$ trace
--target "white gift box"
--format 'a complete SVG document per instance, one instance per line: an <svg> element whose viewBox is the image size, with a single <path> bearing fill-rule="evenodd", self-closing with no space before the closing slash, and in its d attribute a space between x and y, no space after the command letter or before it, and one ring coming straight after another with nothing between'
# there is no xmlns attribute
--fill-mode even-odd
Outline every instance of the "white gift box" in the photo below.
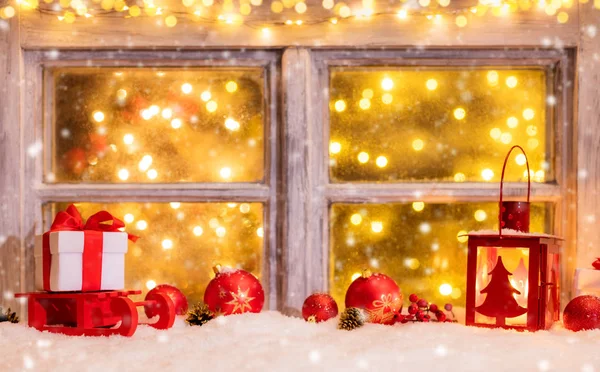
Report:
<svg viewBox="0 0 600 372"><path fill-rule="evenodd" d="M574 283L575 291L576 296L589 294L592 295L600 296L600 270L590 269L584 268L580 268L576 270Z"/></svg>
<svg viewBox="0 0 600 372"><path fill-rule="evenodd" d="M84 276L84 256L85 234L101 234L102 246L102 262L86 262L86 267L101 265L100 283L94 288L87 290L119 290L124 288L125 255L128 245L128 235L124 232L71 231L54 231L47 233L50 253L49 288L44 289L44 274L43 265L44 261L43 248L43 235L36 236L34 253L35 261L35 282L37 290L64 291L82 291ZM95 240L99 244L100 236Z"/></svg>

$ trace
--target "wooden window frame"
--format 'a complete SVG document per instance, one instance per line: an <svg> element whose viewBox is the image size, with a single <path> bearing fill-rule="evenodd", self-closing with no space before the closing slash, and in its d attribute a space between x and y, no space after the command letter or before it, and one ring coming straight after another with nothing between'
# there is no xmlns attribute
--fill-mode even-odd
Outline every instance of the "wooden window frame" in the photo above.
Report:
<svg viewBox="0 0 600 372"><path fill-rule="evenodd" d="M265 234L262 253L261 280L267 292L265 308L277 309L276 271L277 253L277 233L274 227L278 209L278 157L279 115L277 101L279 93L279 53L275 51L161 51L159 58L154 51L74 51L62 50L58 60L53 58L54 52L30 51L24 53L24 76L28 83L25 100L33 104L24 111L25 117L24 148L33 149L42 145L42 156L25 157L24 178L32 181L25 185L24 223L36 227L27 237L25 244L25 273L26 290L33 290L33 253L34 235L42 233L51 223L53 216L43 213L43 206L48 203L73 201L88 202L113 202L117 200L125 202L259 202L263 204L263 223ZM263 69L263 80L265 117L264 122L264 181L256 183L247 182L225 183L192 182L188 183L44 183L44 174L52 169L53 145L53 78L48 69L59 67L90 67L110 67L225 67L236 68L257 67Z"/></svg>
<svg viewBox="0 0 600 372"><path fill-rule="evenodd" d="M535 66L547 70L548 94L554 94L557 100L553 107L547 107L546 119L551 137L548 142L550 149L548 159L553 162L554 181L546 183L532 183L531 202L548 202L554 205L553 231L568 241L574 240L576 226L572 218L574 198L575 179L573 97L573 72L574 50L505 49L462 49L327 50L292 49L284 53L282 62L286 99L284 113L286 120L286 154L292 154L294 160L285 162L288 168L286 173L287 189L286 193L288 226L294 226L293 230L283 229L287 260L283 302L289 310L301 307L303 296L315 291L328 291L330 284L330 211L332 203L383 203L420 201L441 203L498 201L498 183L476 182L455 183L449 182L399 182L393 183L361 182L357 183L347 182L333 183L329 178L329 68L343 66L429 67L452 66ZM526 193L527 183L507 182L505 186L505 194L522 201ZM573 263L564 259L562 277L565 298L569 296ZM570 255L576 252L574 245L567 245L563 254ZM287 82L286 76L296 76L298 81ZM293 154L305 154L300 159Z"/></svg>

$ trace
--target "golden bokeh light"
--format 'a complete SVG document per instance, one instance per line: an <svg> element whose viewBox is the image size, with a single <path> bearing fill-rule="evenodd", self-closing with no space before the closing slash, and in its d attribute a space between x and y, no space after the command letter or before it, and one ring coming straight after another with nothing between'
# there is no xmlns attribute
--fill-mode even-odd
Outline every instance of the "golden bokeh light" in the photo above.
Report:
<svg viewBox="0 0 600 372"><path fill-rule="evenodd" d="M439 293L444 296L448 296L451 295L453 289L451 285L447 283L445 283L439 286Z"/></svg>
<svg viewBox="0 0 600 372"><path fill-rule="evenodd" d="M516 87L518 83L518 79L514 76L508 76L505 81L506 85L510 88L514 88Z"/></svg>
<svg viewBox="0 0 600 372"><path fill-rule="evenodd" d="M334 105L335 109L337 112L341 112L345 111L346 107L346 105L345 101L341 100L337 100Z"/></svg>
<svg viewBox="0 0 600 372"><path fill-rule="evenodd" d="M523 117L524 119L529 121L533 119L535 115L535 111L533 109L529 108L528 108L523 111Z"/></svg>
<svg viewBox="0 0 600 372"><path fill-rule="evenodd" d="M517 127L519 122L518 118L512 116L508 118L506 123L509 128L513 128L513 129Z"/></svg>
<svg viewBox="0 0 600 372"><path fill-rule="evenodd" d="M412 207L414 211L420 212L424 210L425 204L424 202L418 201L419 202L414 202L412 203Z"/></svg>
<svg viewBox="0 0 600 372"><path fill-rule="evenodd" d="M426 81L426 88L431 91L433 91L437 89L438 85L438 83L436 79L431 78Z"/></svg>
<svg viewBox="0 0 600 372"><path fill-rule="evenodd" d="M487 218L487 214L483 209L479 209L474 212L474 219L479 222L485 221Z"/></svg>
<svg viewBox="0 0 600 372"><path fill-rule="evenodd" d="M394 87L394 81L391 79L387 77L381 81L381 86L383 90L388 91L392 90Z"/></svg>
<svg viewBox="0 0 600 372"><path fill-rule="evenodd" d="M232 93L237 91L238 87L237 83L234 81L228 81L225 86L227 92Z"/></svg>
<svg viewBox="0 0 600 372"><path fill-rule="evenodd" d="M468 240L468 236L466 236L467 232L466 230L460 230L456 235L458 242L463 243L467 242Z"/></svg>
<svg viewBox="0 0 600 372"><path fill-rule="evenodd" d="M391 104L393 100L393 98L392 94L388 93L384 93L382 96L382 102L387 105Z"/></svg>
<svg viewBox="0 0 600 372"><path fill-rule="evenodd" d="M456 108L455 108L453 112L454 118L458 120L463 120L466 116L466 111L464 108L460 107Z"/></svg>
<svg viewBox="0 0 600 372"><path fill-rule="evenodd" d="M424 141L420 139L416 139L412 141L412 146L413 150L418 151L419 151L423 150L424 146Z"/></svg>
<svg viewBox="0 0 600 372"><path fill-rule="evenodd" d="M357 157L359 162L363 164L368 162L369 158L370 157L368 153L364 152L360 152Z"/></svg>
<svg viewBox="0 0 600 372"><path fill-rule="evenodd" d="M217 101L211 100L210 101L206 103L206 107L207 111L212 113L216 111L218 107Z"/></svg>
<svg viewBox="0 0 600 372"><path fill-rule="evenodd" d="M381 233L383 230L383 223L380 221L372 221L371 224L371 229L373 233Z"/></svg>
<svg viewBox="0 0 600 372"><path fill-rule="evenodd" d="M119 179L124 181L128 180L129 176L129 172L127 169L123 168L118 171L118 177Z"/></svg>
<svg viewBox="0 0 600 372"><path fill-rule="evenodd" d="M376 165L381 168L386 167L388 163L388 161L386 157L384 156L378 156L376 159Z"/></svg>
<svg viewBox="0 0 600 372"><path fill-rule="evenodd" d="M144 230L148 227L148 223L144 220L138 220L136 224L136 229L143 231Z"/></svg>
<svg viewBox="0 0 600 372"><path fill-rule="evenodd" d="M181 87L181 91L185 94L190 94L192 92L193 88L191 84L189 83L183 83Z"/></svg>
<svg viewBox="0 0 600 372"><path fill-rule="evenodd" d="M490 181L492 180L494 176L494 172L490 169L488 168L481 170L481 178L486 181Z"/></svg>
<svg viewBox="0 0 600 372"><path fill-rule="evenodd" d="M354 213L350 218L351 223L354 225L360 225L362 221L362 216L358 213Z"/></svg>
<svg viewBox="0 0 600 372"><path fill-rule="evenodd" d="M364 98L359 101L359 105L362 110L368 110L371 106L371 102L369 99L365 98Z"/></svg>
<svg viewBox="0 0 600 372"><path fill-rule="evenodd" d="M94 111L92 116L93 116L94 121L95 121L99 123L104 121L105 117L104 113L101 111Z"/></svg>
<svg viewBox="0 0 600 372"><path fill-rule="evenodd" d="M499 79L499 75L497 71L492 70L487 73L486 77L489 85L494 86L498 85Z"/></svg>
<svg viewBox="0 0 600 372"><path fill-rule="evenodd" d="M132 223L135 219L134 215L130 213L126 213L123 218L124 222L128 223Z"/></svg>
<svg viewBox="0 0 600 372"><path fill-rule="evenodd" d="M371 89L364 89L362 93L362 97L368 99L372 99L374 95L374 91Z"/></svg>
<svg viewBox="0 0 600 372"><path fill-rule="evenodd" d="M335 141L331 141L329 147L329 152L332 154L337 154L341 152L342 147L340 143Z"/></svg>

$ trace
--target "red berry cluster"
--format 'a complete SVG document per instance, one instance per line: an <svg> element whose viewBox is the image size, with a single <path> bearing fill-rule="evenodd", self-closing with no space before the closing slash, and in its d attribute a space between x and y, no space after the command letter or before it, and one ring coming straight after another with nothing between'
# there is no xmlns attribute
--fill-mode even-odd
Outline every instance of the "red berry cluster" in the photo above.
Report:
<svg viewBox="0 0 600 372"><path fill-rule="evenodd" d="M412 294L408 297L411 303L408 308L408 315L398 314L398 319L401 323L416 322L428 322L432 321L443 322L453 322L453 320L447 318L447 314L435 304L429 304L427 300L418 298L417 294ZM445 310L451 312L453 316L452 309L452 305L448 303L444 307ZM431 319L433 314L436 319Z"/></svg>

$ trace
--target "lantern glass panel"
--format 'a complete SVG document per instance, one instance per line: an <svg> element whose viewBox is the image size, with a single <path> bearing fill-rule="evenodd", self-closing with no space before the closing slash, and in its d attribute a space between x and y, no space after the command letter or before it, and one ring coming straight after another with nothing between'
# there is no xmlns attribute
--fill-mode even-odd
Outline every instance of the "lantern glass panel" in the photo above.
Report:
<svg viewBox="0 0 600 372"><path fill-rule="evenodd" d="M84 219L101 210L106 210L126 223L126 231L141 238L135 243L129 242L128 251L125 256L125 284L128 289L141 289L144 294L156 284L170 284L176 286L188 297L188 301L192 304L203 301L204 291L208 283L214 276L212 268L216 264L247 270L261 278L264 241L263 216L264 207L262 203L127 203L79 203L75 204ZM58 211L65 210L69 203L53 203L45 206L45 216L52 219ZM52 221L46 221L47 226Z"/></svg>
<svg viewBox="0 0 600 372"><path fill-rule="evenodd" d="M545 282L549 284L546 288L546 311L545 316L546 320L546 324L550 324L558 319L559 315L560 286L559 255L555 254L549 253L547 258L546 273L547 277Z"/></svg>
<svg viewBox="0 0 600 372"><path fill-rule="evenodd" d="M51 133L51 164L47 164L45 181L49 183L172 183L207 182L262 182L264 178L264 137L266 112L263 70L259 68L224 68L210 67L163 68L135 67L119 68L99 67L93 68L69 67L48 70L50 85L52 112L48 119Z"/></svg>
<svg viewBox="0 0 600 372"><path fill-rule="evenodd" d="M513 326L526 326L527 318L527 312L522 312L528 308L529 272L529 259L530 249L523 247L510 247L512 248L480 246L477 250L477 268L475 292L475 322L485 324L497 324L497 318L485 314L500 307L498 303L506 304L508 311L519 315L505 318L505 324Z"/></svg>
<svg viewBox="0 0 600 372"><path fill-rule="evenodd" d="M396 182L419 181L470 182L499 182L502 169L502 162L507 151L513 144L522 144L527 152L534 182L553 181L552 143L550 122L546 114L546 102L548 94L547 73L543 68L525 66L517 68L483 66L435 67L418 66L378 67L377 66L331 67L329 84L330 176L331 182ZM521 182L526 180L527 172L523 155L517 155L506 170L505 180Z"/></svg>

